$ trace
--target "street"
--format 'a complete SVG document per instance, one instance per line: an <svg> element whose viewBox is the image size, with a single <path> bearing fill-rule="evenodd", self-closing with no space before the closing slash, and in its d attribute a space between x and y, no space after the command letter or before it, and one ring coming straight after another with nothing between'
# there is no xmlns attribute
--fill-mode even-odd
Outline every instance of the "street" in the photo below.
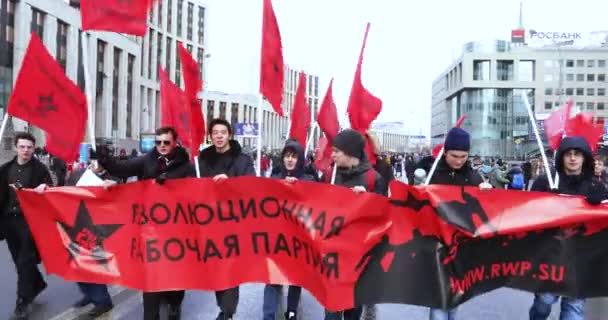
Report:
<svg viewBox="0 0 608 320"><path fill-rule="evenodd" d="M458 319L483 320L489 319L500 320L527 319L527 312L533 298L533 294L509 289L499 289L469 301L459 308ZM70 306L81 297L75 284L66 282L54 276L47 276L48 288L35 302L30 320L65 320L84 319L83 314L88 308L76 310ZM0 302L0 320L8 319L14 307L16 284L16 276L10 255L4 242L0 242L0 275L3 285ZM110 292L116 305L113 311L101 319L123 320L138 319L142 316L141 295L135 291L111 287ZM214 320L218 310L215 304L215 297L212 292L188 291L183 307L183 320ZM262 319L263 285L257 284L242 285L238 311L235 319L240 320ZM387 320L397 319L428 320L428 308L414 306L388 305L378 305L376 319ZM300 306L300 320L317 320L323 318L323 309L310 294L304 291ZM587 303L586 320L603 320L608 312L608 299L590 299ZM557 320L559 307L555 304L550 320Z"/></svg>

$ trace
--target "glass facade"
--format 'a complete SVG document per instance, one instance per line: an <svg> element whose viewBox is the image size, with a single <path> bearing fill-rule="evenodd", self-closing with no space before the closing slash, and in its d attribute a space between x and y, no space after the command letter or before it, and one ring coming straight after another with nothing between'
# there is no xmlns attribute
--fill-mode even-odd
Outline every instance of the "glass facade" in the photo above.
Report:
<svg viewBox="0 0 608 320"><path fill-rule="evenodd" d="M513 60L497 60L497 80L502 81L510 81L514 79L514 64Z"/></svg>
<svg viewBox="0 0 608 320"><path fill-rule="evenodd" d="M0 113L0 120L5 113L9 98L12 92L13 75L13 61L14 39L14 24L15 0L2 0L0 10ZM6 146L10 148L13 146L7 142ZM10 139L7 133L4 138Z"/></svg>
<svg viewBox="0 0 608 320"><path fill-rule="evenodd" d="M526 139L529 135L529 124L527 111L521 93L526 94L531 105L534 106L534 90L530 89L469 89L452 98L450 102L452 122L456 121L461 115L466 114L467 118L462 127L471 133L471 155L512 157L523 155L523 147L516 147L514 141L519 138Z"/></svg>
<svg viewBox="0 0 608 320"><path fill-rule="evenodd" d="M474 53L489 53L506 52L510 51L511 47L510 48L511 42L505 41L497 40L499 41L479 41L466 43L464 46L464 51Z"/></svg>
<svg viewBox="0 0 608 320"><path fill-rule="evenodd" d="M521 81L529 81L527 82L535 81L535 62L530 60L521 60L520 62L519 60L518 73L518 80Z"/></svg>
<svg viewBox="0 0 608 320"><path fill-rule="evenodd" d="M473 80L482 81L486 81L490 80L490 61L488 60L474 60L473 65L474 70L473 71Z"/></svg>

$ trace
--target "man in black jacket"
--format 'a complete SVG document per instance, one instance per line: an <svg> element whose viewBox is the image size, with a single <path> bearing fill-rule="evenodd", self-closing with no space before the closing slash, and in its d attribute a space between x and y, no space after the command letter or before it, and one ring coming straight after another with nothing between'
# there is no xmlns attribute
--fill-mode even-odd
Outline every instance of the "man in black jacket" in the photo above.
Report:
<svg viewBox="0 0 608 320"><path fill-rule="evenodd" d="M199 152L199 157L198 159L201 177L208 177L217 182L233 177L246 176L256 176L252 158L243 153L240 144L236 141L232 139L232 127L226 120L220 119L214 119L209 123L208 130L213 145ZM217 303L221 311L216 319L220 320L227 320L232 318L236 312L239 296L239 287L216 291L216 297Z"/></svg>
<svg viewBox="0 0 608 320"><path fill-rule="evenodd" d="M452 128L448 133L444 145L445 154L439 161L438 165L430 181L430 184L457 185L458 186L478 186L483 190L492 189L491 185L483 181L482 177L475 171L473 170L469 161L470 139L470 135L464 130L460 128ZM430 320L455 320L456 309L446 310L431 308L429 316ZM472 221L471 216L466 216L456 220ZM463 199L467 205L470 202L465 197L467 193L463 193ZM469 212L471 214L482 214L482 212Z"/></svg>
<svg viewBox="0 0 608 320"><path fill-rule="evenodd" d="M299 180L312 182L316 181L315 177L307 173L304 154L304 150L300 144L295 140L289 139L286 143L281 155L282 160L276 172L272 176L273 179L283 179L290 183L295 183ZM282 285L266 285L264 291L263 314L263 320L275 320L277 308L280 297L281 289ZM295 320L300 299L301 293L301 287L295 286L289 286L288 295L287 311L285 313L285 320Z"/></svg>
<svg viewBox="0 0 608 320"><path fill-rule="evenodd" d="M101 155L93 154L92 158L99 158L99 163L113 176L117 178L124 179L134 176L140 177L143 179L154 179L161 184L168 179L175 179L195 176L194 166L189 162L189 156L186 150L177 144L177 134L174 128L170 127L163 127L156 130L155 149L147 154L136 158L125 160L117 160L110 156L105 154ZM181 306L184 296L184 290L179 291L155 292L143 292L144 314L144 320L156 320L159 315L160 305L164 299L169 304L169 319L179 319L181 312Z"/></svg>
<svg viewBox="0 0 608 320"><path fill-rule="evenodd" d="M36 140L30 133L17 133L14 142L17 154L15 158L0 167L0 238L6 238L7 244L17 271L18 279L17 299L13 319L27 319L30 304L47 286L36 264L40 263L36 247L28 225L21 210L15 190L22 188L35 188L38 193L46 189L48 185L52 185L51 177L47 167L33 156Z"/></svg>
<svg viewBox="0 0 608 320"><path fill-rule="evenodd" d="M530 191L550 192L554 191L561 194L578 195L585 196L588 202L593 205L598 205L604 200L608 198L608 193L603 184L593 178L595 162L589 145L583 137L566 137L561 142L556 155L556 169L559 176L559 180L557 190L551 190L546 174L535 179ZM548 293L540 293L535 295L534 303L530 310L530 320L543 320L548 318L551 312L551 306L558 301L560 297L556 295ZM580 298L572 297L562 297L560 319L579 320L584 319L584 308L585 300Z"/></svg>
<svg viewBox="0 0 608 320"><path fill-rule="evenodd" d="M367 158L365 151L365 138L357 131L351 129L347 129L340 132L333 140L333 146L332 157L337 168L335 181L335 185L351 188L356 193L371 192L386 196L388 192L388 185L377 171L373 169ZM325 316L325 320L357 320L361 318L363 309L361 305L354 308L337 312L333 312L326 310Z"/></svg>

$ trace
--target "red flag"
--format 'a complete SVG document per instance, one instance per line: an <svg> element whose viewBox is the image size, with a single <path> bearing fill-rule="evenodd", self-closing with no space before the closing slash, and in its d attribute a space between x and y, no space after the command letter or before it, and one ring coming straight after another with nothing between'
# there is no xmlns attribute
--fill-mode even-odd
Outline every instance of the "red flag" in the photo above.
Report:
<svg viewBox="0 0 608 320"><path fill-rule="evenodd" d="M329 170L327 169L331 167L333 160L331 156L332 150L332 146L327 136L324 136L319 139L318 143L318 147L315 154L315 166L318 170L323 171Z"/></svg>
<svg viewBox="0 0 608 320"><path fill-rule="evenodd" d="M455 125L453 126L456 128L460 128L464 121L466 117L466 115L462 115L457 121Z"/></svg>
<svg viewBox="0 0 608 320"><path fill-rule="evenodd" d="M333 141L333 140L338 133L340 127L335 103L333 99L333 78L330 83L317 116L317 121L319 126L324 133L328 138L329 141Z"/></svg>
<svg viewBox="0 0 608 320"><path fill-rule="evenodd" d="M563 106L557 110L551 113L551 115L544 121L545 133L549 142L549 144L553 150L557 150L562 139L566 135L568 122L573 104L573 101L571 101L565 106Z"/></svg>
<svg viewBox="0 0 608 320"><path fill-rule="evenodd" d="M281 37L276 17L272 5L271 0L264 0L263 5L263 21L262 36L261 59L260 92L270 103L276 112L281 116L283 116L282 106L284 78L284 67Z"/></svg>
<svg viewBox="0 0 608 320"><path fill-rule="evenodd" d="M8 105L8 113L29 122L45 131L48 137L46 147L49 153L67 162L71 162L75 160L85 133L88 113L85 95L80 90L65 74L61 67L51 56L40 39L33 32Z"/></svg>
<svg viewBox="0 0 608 320"><path fill-rule="evenodd" d="M161 69L159 73L160 77L161 107L161 125L174 127L176 129L178 136L185 147L192 149L191 130L191 111L185 93L170 80L165 70Z"/></svg>
<svg viewBox="0 0 608 320"><path fill-rule="evenodd" d="M444 144L439 144L433 148L432 151L432 157L436 159L439 155L440 154L442 149L444 148Z"/></svg>
<svg viewBox="0 0 608 320"><path fill-rule="evenodd" d="M377 117L381 111L382 107L382 101L373 95L363 86L361 78L364 51L366 44L368 33L371 25L368 22L363 42L351 92L348 104L347 111L352 129L355 129L363 134L369 129L371 124Z"/></svg>
<svg viewBox="0 0 608 320"><path fill-rule="evenodd" d="M294 101L294 106L291 115L291 123L289 137L296 139L301 146L306 147L307 138L311 123L311 113L310 108L306 100L306 75L301 71L299 79L298 85Z"/></svg>
<svg viewBox="0 0 608 320"><path fill-rule="evenodd" d="M178 47L182 69L182 73L185 84L185 93L190 105L191 123L191 155L193 156L198 153L198 149L204 140L206 128L202 111L202 107L198 99L198 93L202 90L203 86L202 75L199 74L198 64L180 42Z"/></svg>
<svg viewBox="0 0 608 320"><path fill-rule="evenodd" d="M593 153L597 150L599 142L604 133L604 122L600 120L601 121L594 120L594 113L579 113L575 117L568 120L566 128L566 136L579 136L584 137L590 146Z"/></svg>
<svg viewBox="0 0 608 320"><path fill-rule="evenodd" d="M147 19L153 0L80 0L80 7L82 22L82 30L87 30L110 31L135 35L138 36L145 36L147 29Z"/></svg>

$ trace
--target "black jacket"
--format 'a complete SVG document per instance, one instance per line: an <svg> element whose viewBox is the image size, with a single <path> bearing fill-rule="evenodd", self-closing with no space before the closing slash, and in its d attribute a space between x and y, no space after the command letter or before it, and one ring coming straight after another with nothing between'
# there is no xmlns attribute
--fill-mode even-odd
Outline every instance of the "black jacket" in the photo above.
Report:
<svg viewBox="0 0 608 320"><path fill-rule="evenodd" d="M134 176L143 179L152 179L157 178L162 175L165 179L173 179L189 177L194 177L195 173L194 166L190 163L187 151L181 147L177 147L174 152L174 155L165 172L161 172L159 160L160 154L154 149L150 152L142 156L126 160L118 160L111 157L104 157L98 161L111 175L117 178L124 179Z"/></svg>
<svg viewBox="0 0 608 320"><path fill-rule="evenodd" d="M386 182L390 182L395 179L393 171L393 168L387 162L383 160L379 157L376 157L376 163L374 167L374 170L379 173L384 180Z"/></svg>
<svg viewBox="0 0 608 320"><path fill-rule="evenodd" d="M445 160L445 157L442 157L438 164L430 183L431 184L453 185L462 186L476 186L480 185L483 181L482 177L475 171L471 167L470 163L467 161L462 168L458 170L454 170L450 168Z"/></svg>
<svg viewBox="0 0 608 320"><path fill-rule="evenodd" d="M599 201L608 199L608 193L604 185L600 182L593 178L594 168L594 159L590 148L587 142L582 137L565 137L562 141L556 155L556 169L559 174L559 183L557 192L561 194L580 195L587 197L588 199L593 198ZM563 157L564 153L572 149L577 149L582 151L584 156L583 168L580 175L566 175L564 170ZM530 189L533 191L548 192L552 191L549 185L547 176L543 175L537 178Z"/></svg>
<svg viewBox="0 0 608 320"><path fill-rule="evenodd" d="M213 177L220 174L225 174L229 177L250 176L256 176L252 158L243 153L240 144L234 140L230 140L230 149L225 155L217 153L215 147L211 146L199 152L199 156L198 160L200 169L201 177Z"/></svg>
<svg viewBox="0 0 608 320"><path fill-rule="evenodd" d="M271 178L276 179L283 179L287 177L294 177L300 180L307 181L316 181L315 177L307 172L307 167L305 161L304 150L298 142L293 140L288 140L281 154L281 160L283 159L285 154L287 150L292 150L296 152L298 156L298 160L295 169L290 171L287 169L282 161L279 162L276 170L273 170L273 175L272 173Z"/></svg>
<svg viewBox="0 0 608 320"><path fill-rule="evenodd" d="M32 157L30 164L33 166L32 171L31 179L28 183L23 185L24 188L34 188L42 184L53 185L52 179L49 171L44 164L34 157ZM16 158L0 166L0 215L2 215L9 199L9 193L10 187L8 184L8 171L13 163L17 161Z"/></svg>
<svg viewBox="0 0 608 320"><path fill-rule="evenodd" d="M343 168L338 168L336 174L335 185L337 185L352 188L356 186L362 186L368 189L368 171L372 170L374 172L375 176L374 190L367 190L377 194L387 196L388 192L388 184L377 171L374 170L365 156L358 166L349 169Z"/></svg>

